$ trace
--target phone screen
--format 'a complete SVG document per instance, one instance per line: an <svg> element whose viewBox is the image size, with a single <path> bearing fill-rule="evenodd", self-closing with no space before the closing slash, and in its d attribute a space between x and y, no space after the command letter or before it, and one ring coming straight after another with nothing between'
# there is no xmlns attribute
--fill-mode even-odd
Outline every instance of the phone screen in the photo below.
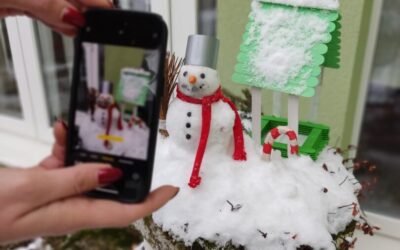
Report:
<svg viewBox="0 0 400 250"><path fill-rule="evenodd" d="M146 161L149 156L149 146L153 118L156 95L160 53L159 49L149 50L141 48L84 42L80 44L82 51L81 63L79 67L79 80L76 99L75 122L74 158L76 162L86 162L97 161L120 165L131 165L135 161Z"/></svg>

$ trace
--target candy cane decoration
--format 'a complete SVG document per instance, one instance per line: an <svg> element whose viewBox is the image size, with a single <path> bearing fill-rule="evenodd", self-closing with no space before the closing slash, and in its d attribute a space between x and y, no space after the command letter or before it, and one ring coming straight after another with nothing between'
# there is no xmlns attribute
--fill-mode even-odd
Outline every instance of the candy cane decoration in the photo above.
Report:
<svg viewBox="0 0 400 250"><path fill-rule="evenodd" d="M299 152L299 147L296 133L291 129L288 127L283 126L279 126L271 130L268 134L265 139L263 148L264 158L265 160L270 161L273 147L273 143L274 143L276 139L282 135L286 135L289 138L290 142L290 152L292 155L296 154L296 156Z"/></svg>

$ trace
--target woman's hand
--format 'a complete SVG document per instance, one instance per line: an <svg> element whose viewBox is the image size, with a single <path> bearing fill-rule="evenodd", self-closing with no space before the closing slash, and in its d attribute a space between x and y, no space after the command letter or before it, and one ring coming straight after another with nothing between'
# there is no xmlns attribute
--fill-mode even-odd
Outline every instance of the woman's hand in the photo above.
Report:
<svg viewBox="0 0 400 250"><path fill-rule="evenodd" d="M33 18L40 20L56 31L69 36L74 36L77 31L77 27L83 26L85 22L83 15L81 13L88 7L92 7L109 8L113 7L112 1L108 0L0 0L0 18L3 17L15 15L27 15Z"/></svg>
<svg viewBox="0 0 400 250"><path fill-rule="evenodd" d="M122 174L119 170L107 165L97 164L84 164L69 168L63 168L66 137L66 130L63 122L57 122L54 129L56 141L53 147L52 154L36 167L28 170L8 169L0 169L0 242L9 242L33 238L39 236L50 236L66 234L83 229L88 229L108 227L121 227L129 225L134 221L150 214L161 207L176 195L179 189L171 186L164 186L152 192L143 204L129 205L106 200L91 199L80 195L83 193L111 183L119 179Z"/></svg>

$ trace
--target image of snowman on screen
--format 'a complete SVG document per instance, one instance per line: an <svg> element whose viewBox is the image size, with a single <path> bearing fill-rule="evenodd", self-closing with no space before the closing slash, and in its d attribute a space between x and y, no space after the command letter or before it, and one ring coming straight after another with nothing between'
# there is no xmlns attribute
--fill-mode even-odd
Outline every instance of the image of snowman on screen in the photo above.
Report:
<svg viewBox="0 0 400 250"><path fill-rule="evenodd" d="M76 119L79 129L80 147L85 150L93 152L114 155L122 155L126 151L124 143L124 129L127 125L123 119L121 110L117 103L115 103L112 93L112 83L108 81L104 81L102 85L101 92L96 98L94 108L89 109L89 113L78 112Z"/></svg>

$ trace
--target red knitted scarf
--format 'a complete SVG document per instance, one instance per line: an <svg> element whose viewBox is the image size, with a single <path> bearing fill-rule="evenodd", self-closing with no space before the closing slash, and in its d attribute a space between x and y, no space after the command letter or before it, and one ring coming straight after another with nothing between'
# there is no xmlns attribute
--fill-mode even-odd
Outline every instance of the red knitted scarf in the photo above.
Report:
<svg viewBox="0 0 400 250"><path fill-rule="evenodd" d="M243 130L240 117L236 108L233 102L228 98L224 96L220 87L213 95L204 97L202 99L198 99L184 95L177 87L177 98L185 102L202 105L202 124L201 135L192 172L189 184L190 187L195 188L199 185L201 181L201 177L199 176L200 170L208 139L210 131L211 119L212 116L211 107L212 104L221 100L226 103L230 105L231 109L235 112L235 120L233 129L234 141L234 147L233 160L246 160L246 154L244 144L243 134Z"/></svg>

